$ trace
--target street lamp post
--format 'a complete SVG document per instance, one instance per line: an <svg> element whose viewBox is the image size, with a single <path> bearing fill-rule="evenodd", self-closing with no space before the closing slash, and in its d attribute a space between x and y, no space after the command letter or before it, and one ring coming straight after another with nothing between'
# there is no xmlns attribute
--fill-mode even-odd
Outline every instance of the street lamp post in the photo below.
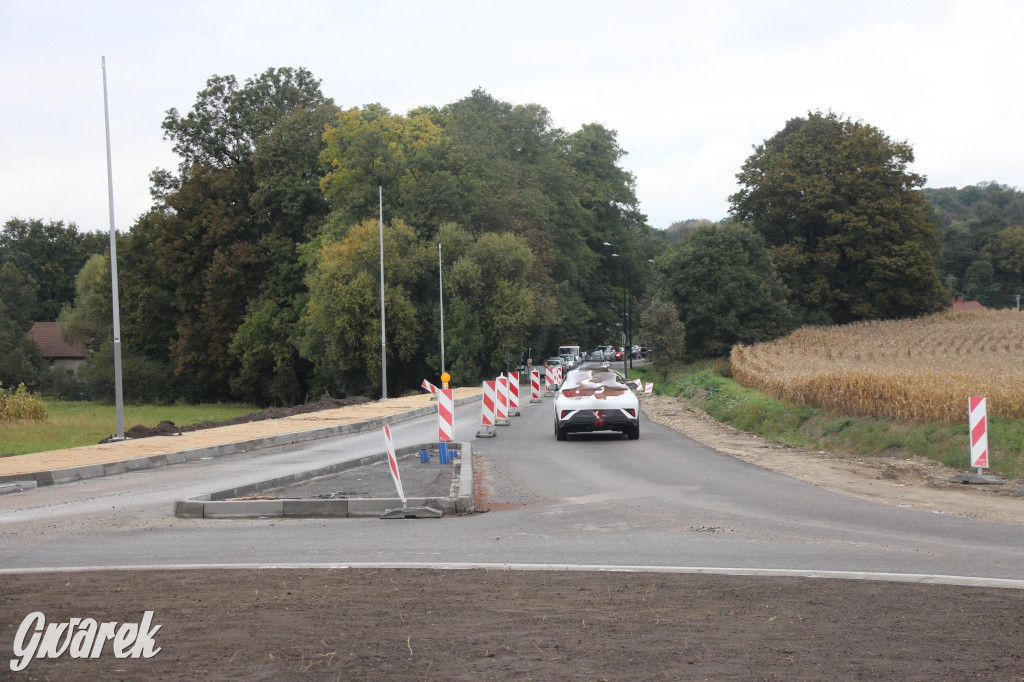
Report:
<svg viewBox="0 0 1024 682"><path fill-rule="evenodd" d="M625 263L623 283L623 317L622 336L624 345L623 364L624 376L628 379L628 371L630 364L630 358L632 343L631 331L630 288L630 274L629 260L624 254L612 253L612 257L621 257ZM609 242L603 242L604 246L612 248L621 248L616 245Z"/></svg>

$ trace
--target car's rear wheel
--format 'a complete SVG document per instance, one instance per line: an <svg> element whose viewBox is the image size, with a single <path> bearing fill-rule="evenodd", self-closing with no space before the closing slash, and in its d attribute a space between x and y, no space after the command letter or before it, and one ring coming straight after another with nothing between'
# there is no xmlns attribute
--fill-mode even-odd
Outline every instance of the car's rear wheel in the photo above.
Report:
<svg viewBox="0 0 1024 682"><path fill-rule="evenodd" d="M627 426L625 432L629 440L634 440L639 439L640 433L638 424Z"/></svg>
<svg viewBox="0 0 1024 682"><path fill-rule="evenodd" d="M557 441L565 441L567 438L567 430L559 425L557 421L555 421L554 428Z"/></svg>

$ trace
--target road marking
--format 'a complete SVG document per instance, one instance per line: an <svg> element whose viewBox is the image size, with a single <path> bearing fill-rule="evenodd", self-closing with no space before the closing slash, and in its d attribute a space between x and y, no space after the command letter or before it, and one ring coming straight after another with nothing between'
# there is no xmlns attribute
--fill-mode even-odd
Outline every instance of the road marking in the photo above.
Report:
<svg viewBox="0 0 1024 682"><path fill-rule="evenodd" d="M830 579L859 580L1017 589L1024 589L1024 580L965 576L854 571L835 571L811 569L770 569L727 567L682 567L660 566L596 565L429 562L387 562L323 563L282 562L278 563L216 564L167 564L115 566L18 568L0 569L0 575L31 574L61 572L180 570L220 570L365 569L403 569L594 572L648 573L776 577L794 577Z"/></svg>

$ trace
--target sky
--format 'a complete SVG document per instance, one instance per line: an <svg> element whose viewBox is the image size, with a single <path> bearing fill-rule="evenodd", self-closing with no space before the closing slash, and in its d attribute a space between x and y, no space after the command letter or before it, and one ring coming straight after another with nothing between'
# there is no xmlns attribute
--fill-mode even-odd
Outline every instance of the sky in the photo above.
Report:
<svg viewBox="0 0 1024 682"><path fill-rule="evenodd" d="M344 109L376 102L399 114L422 105L445 106L482 88L501 101L545 106L554 126L570 133L591 122L615 131L625 155L620 164L634 175L640 207L652 227L664 228L681 219L724 219L742 162L792 118L827 110L875 126L892 139L910 143L916 155L911 170L926 176L928 187L961 187L987 181L1024 188L1024 4L1015 0L958 0L833 2L829 0L591 1L506 2L265 0L151 2L0 0L0 219L64 220L88 231L109 229L102 58L106 58L115 226L124 232L151 206L149 173L156 168L176 169L178 162L160 126L169 108L187 113L211 75L235 75L240 83L272 67L304 67L320 79L323 93Z"/></svg>

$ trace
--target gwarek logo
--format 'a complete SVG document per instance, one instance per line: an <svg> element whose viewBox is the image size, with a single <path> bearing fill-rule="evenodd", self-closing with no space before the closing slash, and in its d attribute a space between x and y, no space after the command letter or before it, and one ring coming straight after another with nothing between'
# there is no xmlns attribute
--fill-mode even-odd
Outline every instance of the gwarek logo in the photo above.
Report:
<svg viewBox="0 0 1024 682"><path fill-rule="evenodd" d="M71 618L68 622L47 624L43 613L38 611L30 614L23 620L16 633L13 652L16 658L10 661L10 670L17 672L24 670L33 658L59 658L66 653L72 658L99 658L107 641L111 641L111 648L116 658L151 658L160 651L153 638L162 625L151 626L154 611L145 611L141 623L122 623L119 628L117 622L98 623L92 618Z"/></svg>

